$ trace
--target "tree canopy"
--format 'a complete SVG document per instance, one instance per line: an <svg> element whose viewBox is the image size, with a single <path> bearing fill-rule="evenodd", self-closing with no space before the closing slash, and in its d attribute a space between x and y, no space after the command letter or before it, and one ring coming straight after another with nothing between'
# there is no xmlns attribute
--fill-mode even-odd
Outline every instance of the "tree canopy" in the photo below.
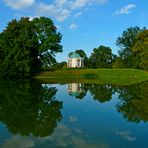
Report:
<svg viewBox="0 0 148 148"><path fill-rule="evenodd" d="M134 55L136 54L132 52L132 48L136 42L136 38L138 34L144 30L146 29L144 28L142 28L142 29L136 26L137 27L131 27L126 29L128 30L123 31L122 35L121 36L117 38L116 45L120 48L119 53L120 61L119 58L117 62L119 62L119 68L121 63L122 63L122 67L133 68L139 68L137 64L137 63L139 60L139 58Z"/></svg>
<svg viewBox="0 0 148 148"><path fill-rule="evenodd" d="M89 59L90 67L95 68L110 68L112 67L112 63L114 55L113 56L112 50L108 47L102 46L97 47L99 48L94 48L92 53Z"/></svg>
<svg viewBox="0 0 148 148"><path fill-rule="evenodd" d="M3 32L0 33L0 76L9 77L29 77L33 74L42 69L44 69L56 62L55 55L56 53L61 52L62 52L62 47L60 44L61 38L62 38L61 34L57 32L56 28L51 19L43 17L37 18L33 18L35 19L31 20L27 17L17 20L15 19L9 22L6 28Z"/></svg>
<svg viewBox="0 0 148 148"><path fill-rule="evenodd" d="M138 65L140 69L148 70L148 30L145 30L141 32L137 35L135 44L134 45L132 48L133 53L135 53L136 57L140 58L139 59Z"/></svg>

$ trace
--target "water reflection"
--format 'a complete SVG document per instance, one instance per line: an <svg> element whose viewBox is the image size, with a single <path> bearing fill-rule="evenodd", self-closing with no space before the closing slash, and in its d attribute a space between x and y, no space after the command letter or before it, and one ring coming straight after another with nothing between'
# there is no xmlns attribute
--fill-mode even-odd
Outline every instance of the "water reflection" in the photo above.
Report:
<svg viewBox="0 0 148 148"><path fill-rule="evenodd" d="M38 83L31 83L26 81L22 83L12 82L1 82L0 85L0 121L1 121L6 124L9 131L13 133L13 134L17 134L18 133L24 136L29 134L31 133L35 136L39 136L41 137L49 135L53 133L54 129L57 125L57 122L61 120L62 118L61 110L62 108L62 102L56 100L55 97L57 91L57 87L47 87L46 85L42 85Z"/></svg>
<svg viewBox="0 0 148 148"><path fill-rule="evenodd" d="M0 81L0 120L3 124L0 124L0 132L4 133L0 138L0 147L12 147L24 147L22 146L31 147L89 147L118 147L122 144L124 148L129 146L134 147L138 147L143 142L146 148L148 145L147 139L148 134L147 129L148 125L144 123L137 124L129 123L132 122L136 123L141 121L148 122L148 81L140 84L127 86L114 85L86 84L75 83L63 85L42 84L35 82L30 82L26 81L22 82L12 82ZM5 137L6 133L11 133L10 136ZM3 128L10 131L2 131ZM125 119L131 121L126 123ZM139 138L142 142L140 144ZM80 98L80 101L76 100ZM122 115L125 118L121 118ZM4 125L8 128L2 126Z"/></svg>
<svg viewBox="0 0 148 148"><path fill-rule="evenodd" d="M148 82L145 82L140 84L128 86L120 86L116 87L116 90L119 94L118 100L119 99L118 103L116 107L118 112L122 113L123 117L127 120L133 122L137 122L144 121L144 122L148 121Z"/></svg>
<svg viewBox="0 0 148 148"><path fill-rule="evenodd" d="M94 100L96 100L100 102L100 103L104 103L111 100L112 99L112 95L116 93L118 94L118 99L119 99L116 105L117 111L122 114L125 119L132 122L148 121L148 82L143 82L143 83L126 86L114 85L110 85L90 84L84 84L76 83L68 84L68 89L69 95L74 96L76 97L74 98L79 98L83 99L86 95L88 91L89 92Z"/></svg>
<svg viewBox="0 0 148 148"><path fill-rule="evenodd" d="M112 90L112 86L111 85L107 85L93 84L88 84L74 83L70 83L72 84L68 84L68 92L70 96L75 96L73 97L82 99L86 96L87 92L90 92L93 99L99 101L101 103L111 100L113 92Z"/></svg>
<svg viewBox="0 0 148 148"><path fill-rule="evenodd" d="M94 84L96 85L91 85L91 88L90 86L89 90L94 100L96 100L100 102L101 103L103 103L107 101L110 101L112 97L113 92L112 89L113 89L111 85L102 85Z"/></svg>
<svg viewBox="0 0 148 148"><path fill-rule="evenodd" d="M85 92L84 84L78 83L72 83L68 84L68 92L70 96L73 96L77 98L82 99L86 96L86 90Z"/></svg>

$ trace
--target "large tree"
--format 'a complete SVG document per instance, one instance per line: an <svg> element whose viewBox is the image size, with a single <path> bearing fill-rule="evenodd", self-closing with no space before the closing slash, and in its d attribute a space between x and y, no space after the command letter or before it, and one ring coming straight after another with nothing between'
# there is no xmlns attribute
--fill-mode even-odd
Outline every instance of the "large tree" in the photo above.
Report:
<svg viewBox="0 0 148 148"><path fill-rule="evenodd" d="M148 30L144 30L144 31L139 33L136 38L136 42L132 48L132 51L136 56L139 60L138 60L139 62L137 63L140 69L148 70Z"/></svg>
<svg viewBox="0 0 148 148"><path fill-rule="evenodd" d="M117 62L122 63L123 63L122 67L134 68L138 68L137 64L136 64L138 59L136 58L134 53L132 52L132 48L134 45L136 41L136 37L138 34L139 33L143 31L144 30L146 29L144 28L140 29L139 27L129 27L131 28L127 28L127 30L123 31L123 32L121 36L117 38L116 45L120 48L119 53L120 60Z"/></svg>
<svg viewBox="0 0 148 148"><path fill-rule="evenodd" d="M12 20L12 21L8 23L8 25L4 31L0 33L0 77L4 76L7 77L15 77L22 76L29 77L36 72L40 70L40 69L52 64L56 61L55 58L55 53L60 52L62 52L62 47L60 44L61 38L61 34L56 32L56 28L53 23L51 19L43 17L37 18L35 18L31 21L29 18L25 17L27 18L22 18L19 20Z"/></svg>
<svg viewBox="0 0 148 148"><path fill-rule="evenodd" d="M111 68L112 66L112 62L114 58L114 56L111 49L108 47L103 46L101 45L100 47L96 48L94 48L92 53L89 59L90 67L91 68Z"/></svg>
<svg viewBox="0 0 148 148"><path fill-rule="evenodd" d="M56 63L55 54L59 52L62 52L62 47L60 43L62 37L60 33L58 33L56 28L51 19L43 17L39 17L41 18L36 18L32 20L33 24L35 33L37 38L38 48L39 53L38 55L42 65L42 68L45 68L54 63Z"/></svg>

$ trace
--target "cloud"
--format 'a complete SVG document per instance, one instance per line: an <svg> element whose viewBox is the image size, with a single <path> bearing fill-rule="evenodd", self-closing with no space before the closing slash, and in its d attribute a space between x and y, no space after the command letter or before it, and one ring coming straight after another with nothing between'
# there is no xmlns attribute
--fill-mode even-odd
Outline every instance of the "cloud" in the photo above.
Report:
<svg viewBox="0 0 148 148"><path fill-rule="evenodd" d="M81 16L83 13L81 12L76 13L74 16L77 17Z"/></svg>
<svg viewBox="0 0 148 148"><path fill-rule="evenodd" d="M52 4L48 4L42 3L38 4L37 9L36 8L37 15L44 15L48 16L53 17L57 20L61 22L62 22L68 18L74 10L76 10L89 4L99 4L101 5L107 2L109 0L73 0L75 1L69 0L56 0L51 3ZM80 12L73 16L77 17L83 14L81 13L83 12Z"/></svg>
<svg viewBox="0 0 148 148"><path fill-rule="evenodd" d="M76 24L72 23L69 27L69 29L74 30L78 28L78 26Z"/></svg>
<svg viewBox="0 0 148 148"><path fill-rule="evenodd" d="M11 7L13 9L21 9L31 6L35 3L35 0L4 0L4 2L5 2L7 6Z"/></svg>
<svg viewBox="0 0 148 148"><path fill-rule="evenodd" d="M68 18L72 13L74 11L78 9L86 6L90 4L98 4L102 5L106 3L109 0L55 0L50 4L42 3L38 4L38 6L36 10L37 14L40 15L44 15L52 17L61 22L62 22ZM80 12L75 15L74 16L74 17L78 17L78 16L82 15L82 12ZM76 29L77 27L75 26L74 28ZM73 30L73 27L72 28Z"/></svg>
<svg viewBox="0 0 148 148"><path fill-rule="evenodd" d="M89 4L98 4L102 5L106 3L108 0L76 0L73 5L74 8L78 8L83 7Z"/></svg>
<svg viewBox="0 0 148 148"><path fill-rule="evenodd" d="M56 129L54 133L48 138L48 141L54 142L52 143L56 146L54 147L68 147L72 146L78 148L100 148L98 147L105 148L109 148L108 144L105 143L101 141L93 142L89 142L89 137L85 135L83 131L80 129L73 129L68 127L68 126L61 124L59 124Z"/></svg>
<svg viewBox="0 0 148 148"><path fill-rule="evenodd" d="M74 12L79 10L80 8L89 6L98 4L101 5L105 4L108 0L52 0L52 2L44 2L33 0L3 0L6 4L8 6L12 8L13 9L21 9L26 8L31 6L32 9L30 10L33 12L30 12L36 16L43 16L43 15L47 17L51 17L55 19L60 22L62 22L68 18L68 17L72 15L75 17L82 15L82 12L77 13L76 15L73 15L73 11Z"/></svg>
<svg viewBox="0 0 148 148"><path fill-rule="evenodd" d="M116 134L122 137L122 138L127 140L131 142L134 141L136 141L136 137L132 136L132 133L129 131L117 131Z"/></svg>
<svg viewBox="0 0 148 148"><path fill-rule="evenodd" d="M129 14L131 13L131 9L137 8L136 7L136 5L134 4L131 4L127 5L123 7L119 10L116 11L115 14L116 15Z"/></svg>
<svg viewBox="0 0 148 148"><path fill-rule="evenodd" d="M76 122L78 120L77 117L74 116L70 116L69 118L70 122Z"/></svg>
<svg viewBox="0 0 148 148"><path fill-rule="evenodd" d="M37 8L37 11L38 15L44 15L48 16L53 17L57 20L61 22L65 20L70 14L71 12L67 9L61 7L57 7L59 6L53 4L49 5L42 3L40 3Z"/></svg>
<svg viewBox="0 0 148 148"><path fill-rule="evenodd" d="M5 141L6 142L2 144L1 147L2 148L12 148L10 147L20 148L35 147L35 145L34 141L30 139L27 137L22 137L18 135L14 136L12 136L12 138Z"/></svg>

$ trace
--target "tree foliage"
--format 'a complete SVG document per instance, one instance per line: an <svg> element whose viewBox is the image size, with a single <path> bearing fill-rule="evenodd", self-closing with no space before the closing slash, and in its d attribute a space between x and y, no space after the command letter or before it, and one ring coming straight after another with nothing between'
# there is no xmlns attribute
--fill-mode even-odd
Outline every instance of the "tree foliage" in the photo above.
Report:
<svg viewBox="0 0 148 148"><path fill-rule="evenodd" d="M19 20L12 20L12 21L8 23L8 25L4 31L0 33L0 77L4 76L7 77L17 77L21 76L29 77L33 74L40 70L40 69L48 66L55 62L55 54L58 52L62 52L62 47L60 44L61 38L61 34L56 32L56 28L53 23L51 19L43 17L38 18L34 18L31 22L26 16L26 18L22 18Z"/></svg>
<svg viewBox="0 0 148 148"><path fill-rule="evenodd" d="M123 31L122 36L118 37L116 43L116 45L120 48L119 53L120 61L118 58L119 66L117 67L120 67L120 63L123 62L122 67L133 68L139 68L137 62L139 61L138 57L135 56L135 53L132 52L132 48L136 42L136 37L138 34L139 33L146 29L144 28L140 29L139 27L129 27L131 28L127 28L127 30ZM117 62L116 65L118 64Z"/></svg>
<svg viewBox="0 0 148 148"><path fill-rule="evenodd" d="M112 62L114 58L114 56L111 49L109 47L101 46L97 48L95 48L93 49L93 53L91 55L89 59L90 67L93 68L111 68L112 66Z"/></svg>
<svg viewBox="0 0 148 148"><path fill-rule="evenodd" d="M143 30L145 31L140 32L136 38L136 41L133 47L132 46L132 51L139 59L138 65L140 69L148 70L148 30Z"/></svg>
<svg viewBox="0 0 148 148"><path fill-rule="evenodd" d="M80 49L75 51L75 52L79 54L83 59L84 57L84 67L88 67L88 58L84 50Z"/></svg>

